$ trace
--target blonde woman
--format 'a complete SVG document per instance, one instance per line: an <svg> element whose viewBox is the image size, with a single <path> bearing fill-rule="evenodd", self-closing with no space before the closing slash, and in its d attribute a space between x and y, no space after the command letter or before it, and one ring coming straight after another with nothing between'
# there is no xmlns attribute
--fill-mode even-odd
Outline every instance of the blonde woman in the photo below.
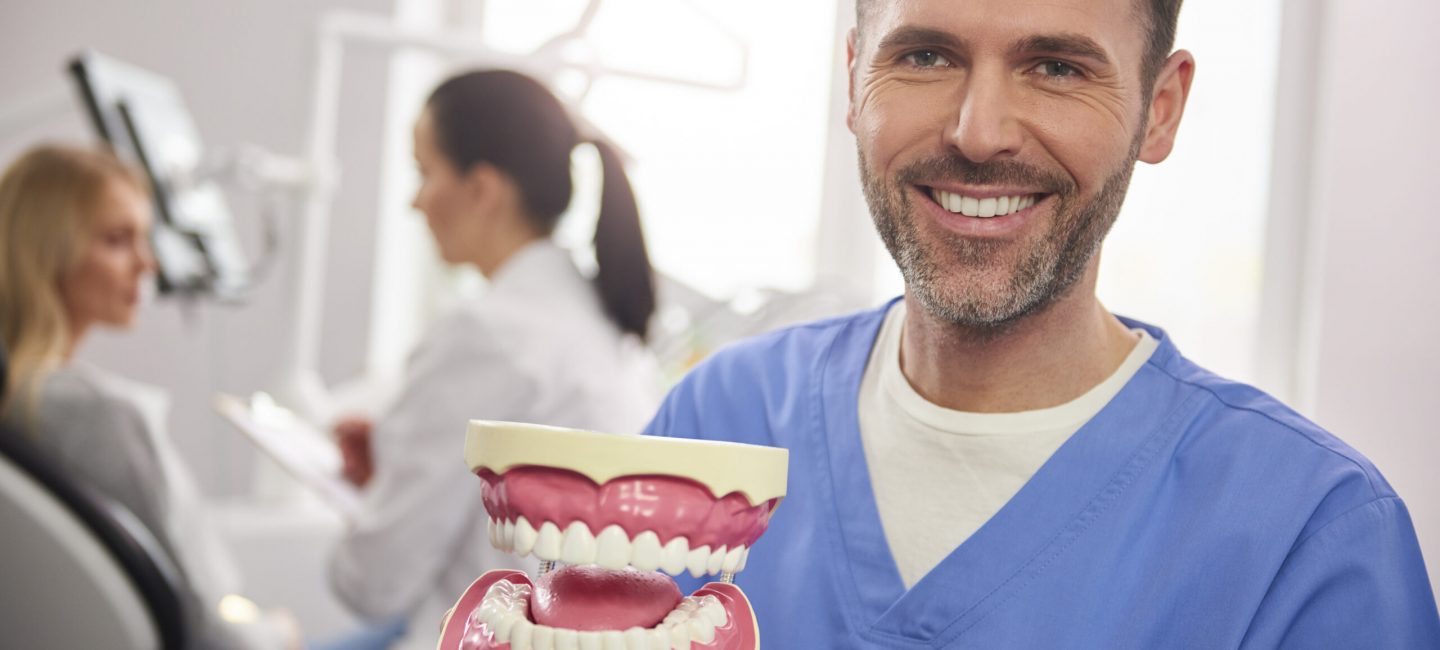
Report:
<svg viewBox="0 0 1440 650"><path fill-rule="evenodd" d="M152 209L144 182L109 153L61 146L39 146L22 155L0 176L0 331L10 358L5 402L0 403L0 417L26 433L67 472L122 502L151 530L185 574L204 620L197 639L202 647L237 648L278 647L294 637L281 623L221 617L219 604L237 583L233 564L204 515L192 477L164 433L165 397L157 391L72 359L86 334L96 327L128 328L134 321L143 286L156 266L149 247Z"/></svg>

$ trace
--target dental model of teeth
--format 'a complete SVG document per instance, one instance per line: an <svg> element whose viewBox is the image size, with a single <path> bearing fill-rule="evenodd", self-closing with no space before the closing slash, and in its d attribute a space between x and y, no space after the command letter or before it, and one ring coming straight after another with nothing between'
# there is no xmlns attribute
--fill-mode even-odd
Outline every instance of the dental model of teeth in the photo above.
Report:
<svg viewBox="0 0 1440 650"><path fill-rule="evenodd" d="M563 531L553 522L544 522L538 530L522 515L519 519L501 521L491 518L488 525L493 547L522 556L533 555L544 561L557 561L569 564L594 564L607 569L621 569L627 566L650 571L659 569L676 576L686 572L695 577L736 573L743 570L749 551L744 544L731 549L724 544L712 550L708 545L691 549L685 536L676 537L662 545L656 532L647 530L632 538L618 525L609 525L597 535L582 521L571 522Z"/></svg>
<svg viewBox="0 0 1440 650"><path fill-rule="evenodd" d="M1032 194L1000 197L976 198L932 188L930 194L933 200L948 211L972 217L987 218L1008 215L1033 206L1037 201L1037 195Z"/></svg>
<svg viewBox="0 0 1440 650"><path fill-rule="evenodd" d="M439 650L757 650L758 628L748 599L730 578L744 569L749 550L762 534L786 490L788 451L742 444L612 435L524 424L473 421L467 433L466 460L479 479L493 547L543 560L541 574L533 579L519 571L490 571L468 588L444 622ZM720 575L719 579L684 597L669 576Z"/></svg>

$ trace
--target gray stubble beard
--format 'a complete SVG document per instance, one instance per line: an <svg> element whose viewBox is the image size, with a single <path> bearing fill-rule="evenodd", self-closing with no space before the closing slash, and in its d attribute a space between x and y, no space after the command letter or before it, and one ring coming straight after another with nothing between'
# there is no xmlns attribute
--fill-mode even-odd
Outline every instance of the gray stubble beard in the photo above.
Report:
<svg viewBox="0 0 1440 650"><path fill-rule="evenodd" d="M972 331L996 333L1056 302L1073 288L1100 247L1123 204L1140 145L1138 134L1125 161L1109 176L1096 197L1081 205L1073 180L1011 162L975 164L955 156L916 162L900 170L888 189L869 168L862 149L859 162L864 191L876 229L902 273L908 291L931 316ZM1045 187L1058 196L1055 224L1042 244L1025 251L1002 290L993 296L963 284L958 286L941 257L951 255L950 266L961 269L980 267L998 254L1001 242L971 240L945 231L934 251L925 245L912 203L906 189L927 172L948 170L952 179L976 183L995 183L1005 181Z"/></svg>

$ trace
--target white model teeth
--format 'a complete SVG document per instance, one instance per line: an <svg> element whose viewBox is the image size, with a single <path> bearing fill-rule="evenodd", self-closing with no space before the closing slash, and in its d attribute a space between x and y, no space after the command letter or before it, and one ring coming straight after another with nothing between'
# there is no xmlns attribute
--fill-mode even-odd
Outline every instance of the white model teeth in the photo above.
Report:
<svg viewBox="0 0 1440 650"><path fill-rule="evenodd" d="M588 527L582 522L576 521L566 528L562 545L560 560L570 564L580 564L595 563L595 559L597 547L595 540Z"/></svg>
<svg viewBox="0 0 1440 650"><path fill-rule="evenodd" d="M509 547L513 552L521 556L528 555L535 547L538 537L538 531L533 528L526 518L522 516L516 520L514 530L513 545Z"/></svg>
<svg viewBox="0 0 1440 650"><path fill-rule="evenodd" d="M543 560L558 561L561 553L563 537L558 527L554 523L546 521L542 524L538 532L537 540L533 550L534 554ZM497 548L508 551L513 550L502 545ZM491 519L491 526L495 528L495 521Z"/></svg>
<svg viewBox="0 0 1440 650"><path fill-rule="evenodd" d="M607 526L596 536L584 522L574 521L563 529L552 522L542 522L538 528L523 516L513 520L488 520L488 533L493 547L522 556L533 555L542 560L581 565L593 564L608 569L622 569L628 566L645 571L660 570L674 577L689 572L694 577L742 572L748 558L749 549L744 546L729 547L724 545L714 548L704 545L692 549L687 538L677 537L662 545L659 536L654 531L643 531L631 539L619 525Z"/></svg>
<svg viewBox="0 0 1440 650"><path fill-rule="evenodd" d="M663 548L660 543L658 535L652 531L645 531L635 537L631 545L631 563L634 568L644 571L652 571L658 569L663 558L662 553Z"/></svg>
<svg viewBox="0 0 1440 650"><path fill-rule="evenodd" d="M1032 206L1037 202L1037 194L983 198L973 198L933 188L929 191L935 202L950 212L972 217L987 218L1011 214Z"/></svg>
<svg viewBox="0 0 1440 650"><path fill-rule="evenodd" d="M472 622L483 623L498 644L508 643L513 650L689 650L692 643L709 643L714 641L716 628L726 626L728 614L715 596L685 597L657 626L648 629L635 627L622 631L580 631L534 624L526 616L532 588L528 585L501 580L490 587L478 609L470 615Z"/></svg>
<svg viewBox="0 0 1440 650"><path fill-rule="evenodd" d="M688 540L684 537L677 537L667 542L663 548L659 566L662 571L672 576L680 576L685 570L687 557L689 553Z"/></svg>
<svg viewBox="0 0 1440 650"><path fill-rule="evenodd" d="M706 567L706 574L720 574L728 549L726 546L723 545L712 551L709 558Z"/></svg>
<svg viewBox="0 0 1440 650"><path fill-rule="evenodd" d="M710 548L707 544L702 546L692 549L687 556L686 566L692 576L697 578L707 573L706 570L710 554Z"/></svg>
<svg viewBox="0 0 1440 650"><path fill-rule="evenodd" d="M618 525L612 525L605 528L596 539L596 548L594 562L604 569L622 569L629 565L632 553L632 545L627 535Z"/></svg>
<svg viewBox="0 0 1440 650"><path fill-rule="evenodd" d="M720 571L723 573L736 573L741 565L741 559L745 553L746 549L738 545L736 548L731 549L726 553L722 563Z"/></svg>
<svg viewBox="0 0 1440 650"><path fill-rule="evenodd" d="M478 617L492 632L498 638L512 639L517 636L533 636L533 629L527 634L514 635L516 626L524 627L521 623L533 626L526 617L531 589L529 585L513 583L503 580L491 586L478 609ZM477 615L472 612L472 618Z"/></svg>

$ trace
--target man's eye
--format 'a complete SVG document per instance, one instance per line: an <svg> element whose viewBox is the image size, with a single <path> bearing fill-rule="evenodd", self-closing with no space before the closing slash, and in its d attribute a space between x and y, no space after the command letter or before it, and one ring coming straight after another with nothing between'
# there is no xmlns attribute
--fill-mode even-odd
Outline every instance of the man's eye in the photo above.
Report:
<svg viewBox="0 0 1440 650"><path fill-rule="evenodd" d="M1061 61L1046 61L1037 66L1036 70L1046 77L1078 77L1082 75L1076 67Z"/></svg>
<svg viewBox="0 0 1440 650"><path fill-rule="evenodd" d="M932 50L921 50L906 55L905 60L912 65L916 67L925 68L949 66L950 62L943 56L937 52Z"/></svg>

